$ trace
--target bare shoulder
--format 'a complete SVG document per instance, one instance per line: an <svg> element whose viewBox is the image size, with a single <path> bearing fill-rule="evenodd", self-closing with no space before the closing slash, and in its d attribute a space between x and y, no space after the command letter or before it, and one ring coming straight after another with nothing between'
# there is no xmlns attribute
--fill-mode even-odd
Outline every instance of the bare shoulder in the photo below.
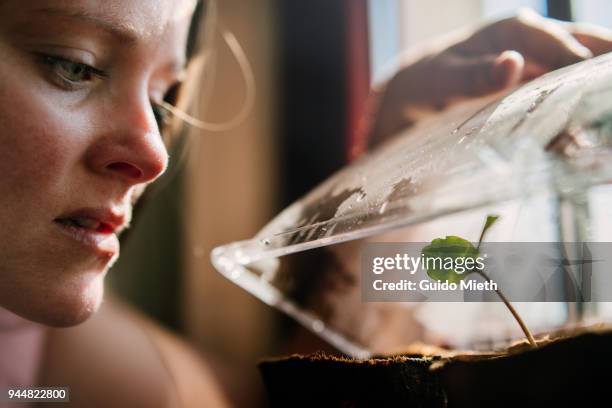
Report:
<svg viewBox="0 0 612 408"><path fill-rule="evenodd" d="M53 329L49 333L41 375L41 383L46 385L71 386L71 406L98 407L213 407L225 407L229 406L222 394L221 389L210 367L186 343L141 315L123 305L111 300L105 303L95 316L77 327L65 329Z"/></svg>

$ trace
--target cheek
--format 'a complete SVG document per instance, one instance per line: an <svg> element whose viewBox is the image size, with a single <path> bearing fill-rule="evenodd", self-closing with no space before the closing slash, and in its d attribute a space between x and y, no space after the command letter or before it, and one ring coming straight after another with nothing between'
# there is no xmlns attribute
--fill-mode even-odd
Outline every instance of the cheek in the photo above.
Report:
<svg viewBox="0 0 612 408"><path fill-rule="evenodd" d="M83 142L77 119L63 108L61 103L57 103L57 97L53 98L50 91L30 89L25 86L4 87L0 93L0 143L3 147L0 152L0 189L10 189L14 195L36 192L43 193L50 189L57 189L64 185L67 177L84 148L80 147Z"/></svg>

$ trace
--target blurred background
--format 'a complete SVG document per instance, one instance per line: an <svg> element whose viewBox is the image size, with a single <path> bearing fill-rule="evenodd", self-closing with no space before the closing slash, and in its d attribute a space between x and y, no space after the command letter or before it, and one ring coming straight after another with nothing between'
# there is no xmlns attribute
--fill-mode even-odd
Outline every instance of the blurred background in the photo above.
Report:
<svg viewBox="0 0 612 408"><path fill-rule="evenodd" d="M290 349L284 342L292 326L286 319L218 274L209 261L210 251L218 245L250 238L278 212L346 163L359 142L358 130L371 84L384 79L393 67L393 59L399 53L454 29L513 14L519 7L530 7L541 14L564 20L577 20L612 26L612 2L601 0L532 0L528 1L500 0L421 1L417 0L222 0L217 3L219 21L235 35L247 54L255 75L257 94L254 108L244 122L232 130L222 132L190 131L186 160L178 160L179 152L173 153L173 165L149 195L122 250L122 257L109 276L109 285L127 301L165 326L183 335L204 353L224 365L253 369L258 358L283 353ZM217 33L213 40L215 72L203 79L212 94L198 116L212 122L226 121L236 115L244 99L244 80L235 58Z"/></svg>

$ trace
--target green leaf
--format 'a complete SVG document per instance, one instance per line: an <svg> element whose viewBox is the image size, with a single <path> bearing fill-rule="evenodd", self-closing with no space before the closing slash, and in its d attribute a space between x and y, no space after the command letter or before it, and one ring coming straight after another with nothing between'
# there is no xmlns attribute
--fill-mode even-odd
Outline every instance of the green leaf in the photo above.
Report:
<svg viewBox="0 0 612 408"><path fill-rule="evenodd" d="M480 236L478 243L479 247L483 239L485 234L490 227L500 218L499 215L488 215L485 224L481 233Z"/></svg>
<svg viewBox="0 0 612 408"><path fill-rule="evenodd" d="M458 283L468 275L470 272L463 267L457 265L461 264L465 265L465 259L471 258L475 260L479 253L477 249L468 241L460 237L454 236L446 236L446 238L441 238L435 239L427 246L423 248L422 253L428 276L433 279L441 282ZM458 258L465 258L459 262Z"/></svg>

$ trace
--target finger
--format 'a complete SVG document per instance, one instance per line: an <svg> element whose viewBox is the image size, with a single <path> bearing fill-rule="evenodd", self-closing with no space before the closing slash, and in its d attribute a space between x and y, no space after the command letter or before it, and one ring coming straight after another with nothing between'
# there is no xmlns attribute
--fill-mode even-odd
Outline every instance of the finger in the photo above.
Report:
<svg viewBox="0 0 612 408"><path fill-rule="evenodd" d="M517 34L522 47L518 49L525 57L530 62L551 69L556 69L566 65L578 62L593 56L592 52L582 44L558 21L543 17L532 10L528 9L524 9L519 12L517 20L519 27Z"/></svg>
<svg viewBox="0 0 612 408"><path fill-rule="evenodd" d="M542 66L530 60L525 62L525 66L523 72L522 81L525 82L536 78L542 75L551 71L551 69L547 67Z"/></svg>
<svg viewBox="0 0 612 408"><path fill-rule="evenodd" d="M612 30L600 26L584 23L565 23L564 26L580 43L586 47L595 55L600 55L612 51Z"/></svg>
<svg viewBox="0 0 612 408"><path fill-rule="evenodd" d="M545 18L530 10L522 10L517 17L500 21L484 28L462 43L460 47L464 54L475 56L487 53L500 53L511 48L522 54L527 63L540 66L550 70L555 69L592 57L591 51L577 40L569 31L556 21Z"/></svg>
<svg viewBox="0 0 612 408"><path fill-rule="evenodd" d="M505 51L498 55L489 55L478 58L469 58L453 57L447 58L438 65L435 78L437 96L441 100L460 97L476 97L499 91L513 86L519 83L523 74L524 60L521 54L515 51Z"/></svg>

